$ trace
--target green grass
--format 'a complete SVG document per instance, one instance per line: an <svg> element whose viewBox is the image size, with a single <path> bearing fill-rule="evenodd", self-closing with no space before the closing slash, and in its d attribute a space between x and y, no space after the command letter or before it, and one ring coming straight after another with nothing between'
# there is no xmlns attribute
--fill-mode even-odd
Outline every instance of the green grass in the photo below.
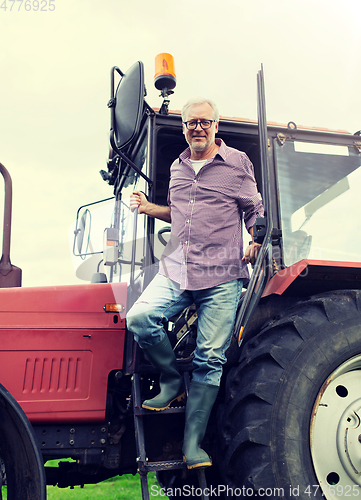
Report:
<svg viewBox="0 0 361 500"><path fill-rule="evenodd" d="M47 500L141 500L142 498L139 473L135 475L129 475L117 476L113 478L97 484L92 484L84 485L84 487L76 486L73 489L69 488L60 488L56 486L47 486ZM151 472L148 475L148 485L151 497L151 489L152 485L158 485L155 473ZM2 489L2 499L7 500L5 485ZM49 461L47 465L57 466L57 461ZM163 494L161 498L167 498Z"/></svg>
<svg viewBox="0 0 361 500"><path fill-rule="evenodd" d="M47 487L47 500L141 500L142 496L141 494L140 479L139 474L134 475L136 476L130 475L119 476L94 485L85 485L84 488L77 486L73 489L67 488L61 488L50 486ZM148 482L149 488L154 484L158 484L154 473L148 473Z"/></svg>

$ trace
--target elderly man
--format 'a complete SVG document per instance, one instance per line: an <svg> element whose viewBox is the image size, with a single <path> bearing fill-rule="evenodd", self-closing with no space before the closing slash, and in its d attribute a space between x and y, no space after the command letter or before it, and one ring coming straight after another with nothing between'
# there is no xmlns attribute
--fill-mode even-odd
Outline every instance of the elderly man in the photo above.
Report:
<svg viewBox="0 0 361 500"><path fill-rule="evenodd" d="M230 344L235 316L243 284L248 278L247 264L256 260L260 246L253 242L253 228L257 213L263 214L262 201L255 182L253 166L245 153L228 147L221 139L215 138L218 128L219 115L215 104L209 100L198 99L189 101L182 110L183 132L189 147L171 165L168 199L168 206L159 206L149 202L142 192L134 192L131 198L131 210L138 208L139 212L171 223L171 236L160 262L159 272L127 314L127 324L141 348L145 349L151 362L160 372L160 393L152 399L143 402L143 408L158 411L167 408L171 403L184 397L184 390L182 378L178 371L175 357L164 327L168 320L193 302L197 309L198 319L197 342L193 360L194 368L186 406L186 419L183 448L184 459L189 469L211 466L211 460L200 444L204 436L210 413L217 396L225 358L225 353ZM242 232L242 213L247 229L252 237L252 242L243 255Z"/></svg>

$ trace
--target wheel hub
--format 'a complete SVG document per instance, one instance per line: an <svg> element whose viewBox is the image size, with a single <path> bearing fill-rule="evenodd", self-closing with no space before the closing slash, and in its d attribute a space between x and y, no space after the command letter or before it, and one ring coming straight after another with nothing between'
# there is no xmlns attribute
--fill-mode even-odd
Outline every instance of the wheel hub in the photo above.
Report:
<svg viewBox="0 0 361 500"><path fill-rule="evenodd" d="M361 486L361 445L360 440L361 436L360 419L359 415L361 414L361 399L358 399L349 406L341 417L337 433L337 448L340 459L344 468L352 480Z"/></svg>
<svg viewBox="0 0 361 500"><path fill-rule="evenodd" d="M361 478L361 354L347 361L331 374L322 387L319 393L312 413L310 430L311 448L311 454L316 475L325 497L329 500L338 499L345 496L352 496L360 494Z"/></svg>

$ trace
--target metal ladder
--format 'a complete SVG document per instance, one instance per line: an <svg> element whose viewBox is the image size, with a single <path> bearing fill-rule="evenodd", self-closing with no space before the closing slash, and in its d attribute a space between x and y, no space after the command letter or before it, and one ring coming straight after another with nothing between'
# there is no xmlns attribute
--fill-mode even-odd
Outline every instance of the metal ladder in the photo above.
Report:
<svg viewBox="0 0 361 500"><path fill-rule="evenodd" d="M160 471L182 469L186 469L186 464L181 460L158 461L150 462L148 460L145 447L145 442L144 423L143 418L148 415L154 415L154 411L141 408L142 403L139 374L134 372L132 380L132 392L135 432L138 471L140 475L142 496L142 500L149 500L149 494L147 474L151 471ZM203 493L202 500L208 500L206 493L207 486L204 469L200 467L197 471L199 485ZM185 413L185 407L171 407L155 413L161 418L165 414L174 414ZM184 371L184 380L187 396L189 389L189 373Z"/></svg>

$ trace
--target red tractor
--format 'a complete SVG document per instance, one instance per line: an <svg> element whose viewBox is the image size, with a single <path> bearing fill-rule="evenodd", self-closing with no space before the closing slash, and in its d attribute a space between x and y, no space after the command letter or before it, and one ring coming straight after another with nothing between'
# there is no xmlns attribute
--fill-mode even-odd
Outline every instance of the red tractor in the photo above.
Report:
<svg viewBox="0 0 361 500"><path fill-rule="evenodd" d="M359 252L360 222L358 215L361 180L361 147L360 134L297 127L292 121L286 126L266 123L262 68L258 75L258 122L221 118L218 134L228 145L247 153L254 165L255 175L265 204L266 216L257 220L253 233L262 246L248 286L241 299L220 390L203 445L214 461L204 477L186 469L181 456L184 422L184 407L172 407L160 413L142 409L140 402L158 392L158 375L140 352L126 327L125 314L155 274L170 227L130 212L129 197L134 190L143 191L153 203L166 205L170 163L186 148L180 114L169 112L169 97L176 85L171 61L163 54L155 82L165 101L158 112L145 102L143 63L137 62L124 74L115 66L111 73L111 134L111 152L106 171L101 171L102 178L113 188L113 197L81 207L77 214L73 251L80 264L76 274L91 283L82 285L21 288L21 270L10 263L11 179L5 167L0 168L5 180L5 199L3 253L0 268L0 483L9 500L45 500L47 484L65 487L94 483L118 475L140 472L143 498L148 499L147 472L155 471L162 490L150 492L171 496L196 497L200 480L202 497L265 496L275 499L310 498L330 500L361 495L361 261ZM169 336L187 387L191 373L198 314L192 306L169 323ZM59 467L43 467L51 459L59 459Z"/></svg>

